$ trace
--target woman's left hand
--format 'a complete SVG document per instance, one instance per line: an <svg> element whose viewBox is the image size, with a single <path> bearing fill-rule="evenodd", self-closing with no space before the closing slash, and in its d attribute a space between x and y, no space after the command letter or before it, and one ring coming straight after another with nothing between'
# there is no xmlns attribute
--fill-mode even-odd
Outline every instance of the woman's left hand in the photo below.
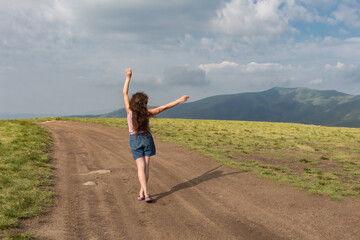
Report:
<svg viewBox="0 0 360 240"><path fill-rule="evenodd" d="M130 78L131 78L132 74L132 72L131 68L128 68L126 71L126 76Z"/></svg>

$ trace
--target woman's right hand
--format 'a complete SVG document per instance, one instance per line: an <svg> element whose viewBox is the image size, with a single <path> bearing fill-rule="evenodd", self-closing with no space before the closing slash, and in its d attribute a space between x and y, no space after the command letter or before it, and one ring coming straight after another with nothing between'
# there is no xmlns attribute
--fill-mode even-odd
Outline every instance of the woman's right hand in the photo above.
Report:
<svg viewBox="0 0 360 240"><path fill-rule="evenodd" d="M186 95L182 96L180 99L179 97L180 102L186 102L188 100L190 96Z"/></svg>
<svg viewBox="0 0 360 240"><path fill-rule="evenodd" d="M126 76L129 78L131 78L132 74L132 72L131 68L128 68L126 71Z"/></svg>

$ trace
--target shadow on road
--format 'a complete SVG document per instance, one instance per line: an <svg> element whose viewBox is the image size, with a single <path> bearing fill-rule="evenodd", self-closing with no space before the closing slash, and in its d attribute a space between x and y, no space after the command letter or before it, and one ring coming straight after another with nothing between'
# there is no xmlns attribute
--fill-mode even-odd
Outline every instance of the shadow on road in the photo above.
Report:
<svg viewBox="0 0 360 240"><path fill-rule="evenodd" d="M207 171L201 175L185 182L177 185L171 188L169 191L153 195L157 197L153 199L153 203L154 203L158 200L167 196L173 193L183 189L193 187L201 183L209 180L218 178L223 177L229 175L241 173L247 171L240 171L228 173L225 173L224 175L223 171L217 170L219 168L223 166L224 165L219 166Z"/></svg>

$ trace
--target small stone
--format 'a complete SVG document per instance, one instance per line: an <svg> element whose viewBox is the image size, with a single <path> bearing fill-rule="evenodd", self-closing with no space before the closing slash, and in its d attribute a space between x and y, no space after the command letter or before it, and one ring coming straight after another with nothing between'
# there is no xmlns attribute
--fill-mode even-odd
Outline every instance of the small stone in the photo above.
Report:
<svg viewBox="0 0 360 240"><path fill-rule="evenodd" d="M87 181L89 182L83 183L83 185L90 186L96 185L96 183L92 181Z"/></svg>
<svg viewBox="0 0 360 240"><path fill-rule="evenodd" d="M110 170L96 170L98 171L93 171L88 174L101 174L110 173Z"/></svg>

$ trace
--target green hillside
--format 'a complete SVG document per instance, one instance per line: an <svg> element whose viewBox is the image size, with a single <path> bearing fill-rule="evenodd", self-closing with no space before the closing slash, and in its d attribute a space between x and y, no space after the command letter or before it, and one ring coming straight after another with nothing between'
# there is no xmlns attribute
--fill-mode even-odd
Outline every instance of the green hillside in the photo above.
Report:
<svg viewBox="0 0 360 240"><path fill-rule="evenodd" d="M273 88L263 92L232 94L234 95L223 95L206 98L192 103L184 104L176 108L163 113L160 117L175 118L204 119L233 120L261 121L280 122L289 122L333 126L360 127L360 96L354 96L334 91L322 91L303 88L295 88L291 89L281 88Z"/></svg>

